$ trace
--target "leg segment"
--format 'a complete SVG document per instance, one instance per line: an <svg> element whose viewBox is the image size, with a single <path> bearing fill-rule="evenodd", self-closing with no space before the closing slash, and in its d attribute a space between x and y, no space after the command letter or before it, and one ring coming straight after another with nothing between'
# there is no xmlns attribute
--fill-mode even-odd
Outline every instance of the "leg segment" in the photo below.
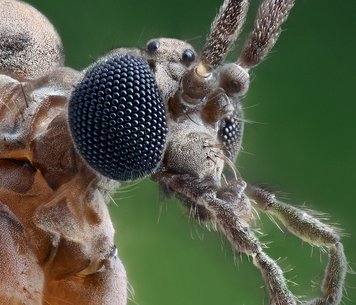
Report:
<svg viewBox="0 0 356 305"><path fill-rule="evenodd" d="M166 173L154 174L153 179L158 180L161 186L168 192L173 192L179 197L190 201L192 205L202 206L206 210L209 215L209 219L226 237L231 243L237 252L242 252L252 257L255 265L259 268L261 272L269 292L271 299L272 305L296 305L297 300L293 294L289 291L281 269L268 255L263 252L260 243L250 230L244 218L249 205L248 199L244 194L245 182L239 182L232 184L225 188L219 188L206 181L186 175L177 175Z"/></svg>
<svg viewBox="0 0 356 305"><path fill-rule="evenodd" d="M322 285L323 297L306 302L305 305L338 305L341 301L347 269L347 263L342 244L340 242L340 238L336 229L328 225L323 223L303 210L286 204L277 200L274 195L263 189L249 185L245 191L246 195L257 204L258 208L276 217L280 220L287 229L296 236L309 243L321 247L327 247L329 250L329 260L325 272L324 280Z"/></svg>

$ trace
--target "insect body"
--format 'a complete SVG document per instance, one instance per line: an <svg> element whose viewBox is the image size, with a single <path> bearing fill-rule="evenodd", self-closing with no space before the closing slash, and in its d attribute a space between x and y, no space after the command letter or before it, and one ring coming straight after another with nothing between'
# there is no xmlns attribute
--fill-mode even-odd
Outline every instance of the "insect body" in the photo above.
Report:
<svg viewBox="0 0 356 305"><path fill-rule="evenodd" d="M228 50L238 36L246 16L248 0L225 0L213 24L200 57L188 43L173 39L162 38L149 41L144 49L118 49L111 52L82 72L63 67L62 50L59 37L45 18L30 6L13 0L1 0L0 38L1 136L1 183L0 187L1 217L1 250L0 266L7 281L0 282L0 300L6 304L126 304L126 280L125 271L117 255L113 240L114 231L105 203L108 192L119 185L111 179L123 181L150 174L166 193L176 195L197 219L211 224L224 234L236 250L251 256L255 265L260 270L272 303L278 305L297 304L298 300L290 291L280 268L264 251L249 227L253 207L273 215L283 223L290 232L311 244L328 248L330 252L323 285L323 296L304 304L340 304L346 269L346 261L337 231L304 211L281 202L274 195L263 189L249 184L237 175L231 178L226 172L232 165L241 146L243 127L240 97L246 93L249 85L249 71L265 57L274 44L294 2L290 0L266 0L262 2L254 27L237 62L228 64L223 63ZM42 23L41 30L27 26L37 22Z"/></svg>

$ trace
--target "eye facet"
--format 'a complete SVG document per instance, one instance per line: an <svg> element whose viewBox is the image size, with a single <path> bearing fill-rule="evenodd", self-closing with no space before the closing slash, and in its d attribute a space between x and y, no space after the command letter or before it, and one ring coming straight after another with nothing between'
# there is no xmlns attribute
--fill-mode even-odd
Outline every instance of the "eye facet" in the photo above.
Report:
<svg viewBox="0 0 356 305"><path fill-rule="evenodd" d="M182 54L182 59L184 63L189 64L195 60L195 53L190 49L186 49Z"/></svg>
<svg viewBox="0 0 356 305"><path fill-rule="evenodd" d="M241 144L243 131L243 124L240 112L239 114L237 111L232 118L226 119L221 122L221 126L219 132L219 136L223 144L226 149L227 157L233 160L241 148Z"/></svg>
<svg viewBox="0 0 356 305"><path fill-rule="evenodd" d="M73 139L80 154L91 167L103 175L112 179L123 181L134 179L150 174L157 166L161 160L164 149L167 131L166 120L164 108L155 80L146 61L142 58L126 55L124 56L114 56L95 64L88 70L83 79L76 87L69 103L69 123Z"/></svg>
<svg viewBox="0 0 356 305"><path fill-rule="evenodd" d="M159 47L160 45L159 41L155 40L150 41L147 45L147 47L146 47L148 52L150 53L154 53Z"/></svg>

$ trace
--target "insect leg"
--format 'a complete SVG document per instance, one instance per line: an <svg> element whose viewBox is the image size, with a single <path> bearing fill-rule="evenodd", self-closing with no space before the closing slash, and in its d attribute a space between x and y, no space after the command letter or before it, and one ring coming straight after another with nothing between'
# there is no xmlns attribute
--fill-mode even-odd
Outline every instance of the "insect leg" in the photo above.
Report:
<svg viewBox="0 0 356 305"><path fill-rule="evenodd" d="M172 192L179 196L183 196L195 204L204 207L209 214L209 220L223 233L233 246L236 251L244 253L252 257L255 264L260 270L269 292L272 304L277 305L297 305L297 300L293 294L289 291L281 269L274 260L264 253L258 240L250 230L248 226L240 216L240 205L249 205L248 200L243 191L245 186L243 182L234 188L226 189L215 187L211 183L186 175L177 175L166 173L160 173L155 175L154 179L159 181L166 191Z"/></svg>
<svg viewBox="0 0 356 305"><path fill-rule="evenodd" d="M329 225L323 223L306 211L278 201L272 193L257 187L248 185L245 192L247 196L256 203L258 208L278 218L290 232L303 240L313 245L321 247L327 247L329 250L329 259L322 286L323 293L323 297L306 302L307 305L336 305L341 302L347 268L347 261L343 250L343 246L340 242L340 237L336 229Z"/></svg>

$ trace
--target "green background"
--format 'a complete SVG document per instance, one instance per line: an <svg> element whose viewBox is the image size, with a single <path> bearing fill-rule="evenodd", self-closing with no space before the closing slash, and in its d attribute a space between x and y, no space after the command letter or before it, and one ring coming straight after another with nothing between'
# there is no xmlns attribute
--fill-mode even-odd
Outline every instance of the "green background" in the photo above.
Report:
<svg viewBox="0 0 356 305"><path fill-rule="evenodd" d="M251 182L264 183L279 191L288 202L299 204L306 203L308 207L328 213L333 223L338 223L349 236L343 238L350 265L356 270L356 146L355 142L356 106L355 90L356 86L356 0L333 1L329 0L298 0L279 40L266 61L253 71L249 94L244 100L246 118L257 123L246 125L242 152L238 159L237 166L245 179ZM128 185L116 192L115 200L117 205L111 203L111 212L116 229L119 252L127 270L129 281L135 292L129 304L150 305L248 305L269 304L259 272L245 256L236 257L227 242L219 235L202 229L186 217L176 200L166 200L160 196L157 185L146 180ZM222 1L163 0L41 1L30 1L52 20L62 37L66 54L66 65L82 69L112 48L123 46L142 47L149 38L166 36L187 40L200 50L213 18ZM260 239L271 242L267 251L273 258L282 258L281 265L285 268L294 267L285 276L299 285L290 287L298 295L310 296L319 294L318 286L311 283L321 281L327 257L289 234L280 232L266 217L262 217L261 228L267 234ZM356 277L349 274L346 281L348 298L343 299L345 305L356 302ZM257 1L252 1L248 23L244 32L249 30L257 8ZM237 57L239 45L232 55L232 59Z"/></svg>

